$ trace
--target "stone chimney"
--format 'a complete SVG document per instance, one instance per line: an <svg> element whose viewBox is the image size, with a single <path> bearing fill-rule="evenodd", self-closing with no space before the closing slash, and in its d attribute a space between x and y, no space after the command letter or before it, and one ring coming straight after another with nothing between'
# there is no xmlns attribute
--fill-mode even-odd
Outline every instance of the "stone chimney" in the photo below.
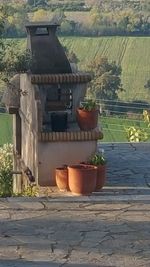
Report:
<svg viewBox="0 0 150 267"><path fill-rule="evenodd" d="M71 73L71 67L63 48L58 39L56 35L56 30L59 25L55 24L45 23L40 23L31 23L27 25L26 24L27 36L27 47L31 52L32 59L32 63L31 72L34 74L50 74Z"/></svg>

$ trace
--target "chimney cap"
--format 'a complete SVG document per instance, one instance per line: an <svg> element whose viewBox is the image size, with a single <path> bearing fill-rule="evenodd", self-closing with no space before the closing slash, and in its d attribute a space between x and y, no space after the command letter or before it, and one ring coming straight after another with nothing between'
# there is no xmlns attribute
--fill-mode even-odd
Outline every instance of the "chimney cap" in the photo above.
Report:
<svg viewBox="0 0 150 267"><path fill-rule="evenodd" d="M51 28L52 27L56 27L61 26L59 24L50 22L31 22L25 25L26 28L38 28L36 27L41 28L46 27Z"/></svg>

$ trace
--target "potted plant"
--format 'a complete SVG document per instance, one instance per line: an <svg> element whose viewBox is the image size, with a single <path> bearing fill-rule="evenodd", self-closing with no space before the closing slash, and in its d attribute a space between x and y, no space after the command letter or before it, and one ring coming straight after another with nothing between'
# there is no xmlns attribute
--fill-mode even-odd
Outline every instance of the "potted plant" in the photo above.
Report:
<svg viewBox="0 0 150 267"><path fill-rule="evenodd" d="M69 191L68 180L68 172L67 165L65 165L61 167L55 169L55 172L56 184L60 191L66 192L64 191Z"/></svg>
<svg viewBox="0 0 150 267"><path fill-rule="evenodd" d="M97 175L97 168L96 166L81 164L76 165L68 166L68 175L69 187L70 191L74 194L81 195L88 195L95 191Z"/></svg>
<svg viewBox="0 0 150 267"><path fill-rule="evenodd" d="M97 166L97 177L96 186L96 190L102 189L106 181L106 159L105 159L103 150L100 152L96 153L90 158L89 163L90 164L96 166Z"/></svg>
<svg viewBox="0 0 150 267"><path fill-rule="evenodd" d="M99 108L96 102L97 101L91 100L93 99L89 99L84 102L80 104L82 105L77 109L76 114L77 122L81 130L86 131L91 130L97 127L98 120Z"/></svg>

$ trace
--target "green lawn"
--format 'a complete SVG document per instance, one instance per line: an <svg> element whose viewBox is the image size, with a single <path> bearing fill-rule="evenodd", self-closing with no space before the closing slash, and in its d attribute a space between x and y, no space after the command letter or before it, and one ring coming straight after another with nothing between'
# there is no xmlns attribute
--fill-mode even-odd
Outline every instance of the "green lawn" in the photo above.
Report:
<svg viewBox="0 0 150 267"><path fill-rule="evenodd" d="M113 117L100 117L100 120L99 120L104 136L102 142L125 142L129 141L127 139L126 129L132 126L143 129L144 130L150 134L150 130L145 123L141 120L136 120L125 118L120 118L116 116L111 116Z"/></svg>
<svg viewBox="0 0 150 267"><path fill-rule="evenodd" d="M8 114L2 113L0 113L0 146L4 144L5 143L12 143L12 116Z"/></svg>

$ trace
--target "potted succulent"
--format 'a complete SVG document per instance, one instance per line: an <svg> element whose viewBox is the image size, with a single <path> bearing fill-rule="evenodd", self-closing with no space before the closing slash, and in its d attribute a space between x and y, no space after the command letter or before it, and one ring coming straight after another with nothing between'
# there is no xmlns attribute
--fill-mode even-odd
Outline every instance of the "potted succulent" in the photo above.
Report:
<svg viewBox="0 0 150 267"><path fill-rule="evenodd" d="M104 156L104 152L103 150L100 152L96 153L90 158L89 163L90 164L96 166L97 166L97 175L96 190L102 189L106 181L106 160Z"/></svg>
<svg viewBox="0 0 150 267"><path fill-rule="evenodd" d="M99 110L99 106L97 105L96 101L92 100L93 99L89 99L84 102L82 102L80 107L77 109L76 114L77 122L81 130L86 131L91 130L97 127L98 119Z"/></svg>
<svg viewBox="0 0 150 267"><path fill-rule="evenodd" d="M81 195L88 195L95 191L97 178L97 167L95 166L83 164L77 164L79 165L74 165L68 166L68 177L69 187L70 191L74 194Z"/></svg>

